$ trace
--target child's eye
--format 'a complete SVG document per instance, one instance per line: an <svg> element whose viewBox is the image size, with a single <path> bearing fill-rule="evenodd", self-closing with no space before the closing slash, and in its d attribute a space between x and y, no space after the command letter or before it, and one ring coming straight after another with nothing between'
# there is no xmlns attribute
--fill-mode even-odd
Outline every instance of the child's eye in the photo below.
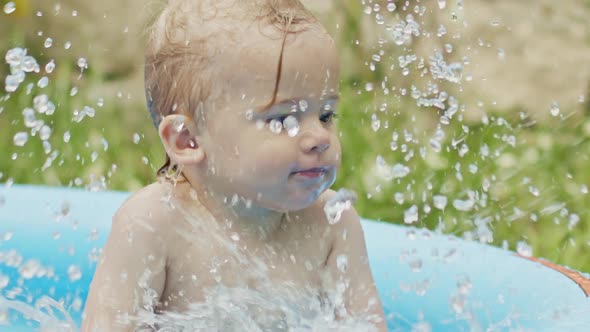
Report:
<svg viewBox="0 0 590 332"><path fill-rule="evenodd" d="M327 123L331 122L333 120L338 117L338 113L337 115L336 112L332 111L325 113L320 116L320 121Z"/></svg>

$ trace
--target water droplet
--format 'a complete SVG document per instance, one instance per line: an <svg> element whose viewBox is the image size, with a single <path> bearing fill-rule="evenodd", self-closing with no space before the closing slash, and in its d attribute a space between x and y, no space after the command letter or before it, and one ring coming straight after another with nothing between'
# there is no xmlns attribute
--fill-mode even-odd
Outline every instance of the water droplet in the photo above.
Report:
<svg viewBox="0 0 590 332"><path fill-rule="evenodd" d="M66 41L64 44L64 49L65 49L67 50L71 48L71 43L70 41Z"/></svg>
<svg viewBox="0 0 590 332"><path fill-rule="evenodd" d="M24 263L24 264L20 266L19 271L20 276L24 279L31 279L35 277L42 269L42 267L39 261L35 260L29 260Z"/></svg>
<svg viewBox="0 0 590 332"><path fill-rule="evenodd" d="M451 307L456 314L461 314L464 312L464 308L466 304L466 300L464 296L457 295L453 295L450 299L450 303Z"/></svg>
<svg viewBox="0 0 590 332"><path fill-rule="evenodd" d="M44 141L49 139L51 135L51 128L46 125L43 125L41 128L40 132L39 130L40 135L40 139Z"/></svg>
<svg viewBox="0 0 590 332"><path fill-rule="evenodd" d="M533 248L524 241L519 241L517 244L517 249L516 247L518 254L519 254L526 257L531 257L533 254L532 249Z"/></svg>
<svg viewBox="0 0 590 332"><path fill-rule="evenodd" d="M74 119L72 119L76 122L81 122L86 116L91 117L91 118L95 116L95 109L89 106L84 106L84 107L81 111L75 110L74 113Z"/></svg>
<svg viewBox="0 0 590 332"><path fill-rule="evenodd" d="M418 208L415 204L405 211L404 212L404 223L408 224L412 224L418 221L419 214L418 212Z"/></svg>
<svg viewBox="0 0 590 332"><path fill-rule="evenodd" d="M448 200L446 196L442 195L436 195L434 196L433 197L433 203L434 207L440 210L444 210L446 207L448 203Z"/></svg>
<svg viewBox="0 0 590 332"><path fill-rule="evenodd" d="M409 167L406 166L401 164L397 164L392 167L392 174L393 178L402 178L406 176L410 173L410 171Z"/></svg>
<svg viewBox="0 0 590 332"><path fill-rule="evenodd" d="M37 122L37 120L35 116L35 112L33 109L29 108L25 108L23 111L23 115L25 126L28 128L32 128L36 126Z"/></svg>
<svg viewBox="0 0 590 332"><path fill-rule="evenodd" d="M44 43L44 47L46 48L50 48L53 44L53 39L48 37L48 39L47 37Z"/></svg>
<svg viewBox="0 0 590 332"><path fill-rule="evenodd" d="M373 83L368 82L368 83L365 84L365 91L369 92L373 91L374 88Z"/></svg>
<svg viewBox="0 0 590 332"><path fill-rule="evenodd" d="M295 116L290 115L288 116L287 116L283 122L283 126L287 131L289 137L295 137L298 133L300 129L299 124Z"/></svg>
<svg viewBox="0 0 590 332"><path fill-rule="evenodd" d="M456 209L460 211L466 211L464 212L470 211L474 208L475 204L475 201L470 198L470 199L465 200L461 200L457 199L453 201L453 205L455 208Z"/></svg>
<svg viewBox="0 0 590 332"><path fill-rule="evenodd" d="M376 132L380 129L381 123L376 114L374 114L372 115L371 126L373 131Z"/></svg>
<svg viewBox="0 0 590 332"><path fill-rule="evenodd" d="M25 56L22 61L22 70L26 72L37 72L39 71L39 67L37 63L35 58L31 56Z"/></svg>
<svg viewBox="0 0 590 332"><path fill-rule="evenodd" d="M40 88L44 88L48 86L49 81L48 77L44 76L37 82L37 86Z"/></svg>
<svg viewBox="0 0 590 332"><path fill-rule="evenodd" d="M55 64L54 60L52 60L46 64L45 69L46 73L52 73L55 68Z"/></svg>
<svg viewBox="0 0 590 332"><path fill-rule="evenodd" d="M459 149L458 151L458 155L462 158L463 157L469 152L469 148L468 145L464 144L462 144Z"/></svg>
<svg viewBox="0 0 590 332"><path fill-rule="evenodd" d="M81 279L82 275L82 273L79 267L75 265L70 265L67 271L69 279L73 282L78 280Z"/></svg>
<svg viewBox="0 0 590 332"><path fill-rule="evenodd" d="M437 37L441 37L447 34L447 30L445 26L444 25L440 25L437 31Z"/></svg>
<svg viewBox="0 0 590 332"><path fill-rule="evenodd" d="M529 192L535 197L539 197L540 193L540 191L537 187L533 186L529 186Z"/></svg>
<svg viewBox="0 0 590 332"><path fill-rule="evenodd" d="M138 133L134 133L133 138L133 142L134 144L138 144L140 140L140 135Z"/></svg>
<svg viewBox="0 0 590 332"><path fill-rule="evenodd" d="M412 272L420 272L423 266L423 262L422 259L418 258L412 260L408 263Z"/></svg>
<svg viewBox="0 0 590 332"><path fill-rule="evenodd" d="M348 268L348 258L346 255L342 254L343 255L338 255L336 258L336 263L338 270L342 273L346 273Z"/></svg>
<svg viewBox="0 0 590 332"><path fill-rule="evenodd" d="M336 194L329 199L324 206L324 211L329 224L334 224L340 221L341 216L344 211L352 207L357 198L356 192L344 188L339 190Z"/></svg>
<svg viewBox="0 0 590 332"><path fill-rule="evenodd" d="M502 61L504 61L506 58L505 50L503 48L499 48L498 51L498 58Z"/></svg>
<svg viewBox="0 0 590 332"><path fill-rule="evenodd" d="M246 119L246 120L251 121L253 119L254 115L254 111L252 109L248 109L248 111L247 109L244 115Z"/></svg>
<svg viewBox="0 0 590 332"><path fill-rule="evenodd" d="M446 0L437 0L438 5L440 9L444 9L446 6Z"/></svg>
<svg viewBox="0 0 590 332"><path fill-rule="evenodd" d="M0 274L0 290L4 289L9 284L10 280L11 279L7 276L3 274Z"/></svg>
<svg viewBox="0 0 590 332"><path fill-rule="evenodd" d="M70 141L71 135L69 131L66 131L63 135L63 140L66 144L67 143Z"/></svg>
<svg viewBox="0 0 590 332"><path fill-rule="evenodd" d="M568 224L568 228L571 232L575 226L579 223L580 219L579 215L572 213L569 217Z"/></svg>
<svg viewBox="0 0 590 332"><path fill-rule="evenodd" d="M5 4L3 9L6 14L10 14L14 12L16 9L16 7L15 2L11 1L10 1Z"/></svg>
<svg viewBox="0 0 590 332"><path fill-rule="evenodd" d="M448 43L444 45L445 51L447 53L452 53L453 51L453 45Z"/></svg>
<svg viewBox="0 0 590 332"><path fill-rule="evenodd" d="M378 12L375 16L376 22L379 25L381 25L385 23L383 15L379 14Z"/></svg>
<svg viewBox="0 0 590 332"><path fill-rule="evenodd" d="M26 132L19 132L15 134L13 138L13 144L20 147L24 146L28 140L28 133Z"/></svg>
<svg viewBox="0 0 590 332"><path fill-rule="evenodd" d="M74 87L71 88L69 95L73 97L74 96L78 93L78 88L74 86Z"/></svg>
<svg viewBox="0 0 590 332"><path fill-rule="evenodd" d="M433 329L430 323L426 322L418 322L413 324L412 323L411 330L413 332L432 332L433 330Z"/></svg>
<svg viewBox="0 0 590 332"><path fill-rule="evenodd" d="M21 63L26 55L26 50L18 47L8 50L5 57L6 62L12 67L21 65Z"/></svg>
<svg viewBox="0 0 590 332"><path fill-rule="evenodd" d="M365 14L370 15L372 12L372 8L369 6L365 6L363 11L364 11Z"/></svg>
<svg viewBox="0 0 590 332"><path fill-rule="evenodd" d="M5 90L8 92L15 92L20 84L24 81L24 71L23 73L22 71L18 73L13 75L7 75L5 79Z"/></svg>
<svg viewBox="0 0 590 332"><path fill-rule="evenodd" d="M33 101L33 105L36 111L41 114L45 114L49 115L53 114L55 110L55 106L49 99L47 95L43 94L35 97L34 97Z"/></svg>
<svg viewBox="0 0 590 332"><path fill-rule="evenodd" d="M77 62L77 66L83 71L88 68L88 63L86 58L80 57Z"/></svg>
<svg viewBox="0 0 590 332"><path fill-rule="evenodd" d="M584 194L588 194L589 192L588 186L586 185L582 185L581 188L581 193Z"/></svg>
<svg viewBox="0 0 590 332"><path fill-rule="evenodd" d="M394 2L389 2L386 7L389 12L392 12L396 10L396 6Z"/></svg>
<svg viewBox="0 0 590 332"><path fill-rule="evenodd" d="M560 108L557 102L555 101L553 101L551 105L550 111L551 115L555 117L559 116L560 112Z"/></svg>
<svg viewBox="0 0 590 332"><path fill-rule="evenodd" d="M298 105L301 112L305 112L308 108L309 106L307 100L301 99L300 101L299 99Z"/></svg>
<svg viewBox="0 0 590 332"><path fill-rule="evenodd" d="M275 134L280 134L282 131L283 126L281 122L282 121L280 121L276 119L272 119L270 122L269 127L270 131Z"/></svg>

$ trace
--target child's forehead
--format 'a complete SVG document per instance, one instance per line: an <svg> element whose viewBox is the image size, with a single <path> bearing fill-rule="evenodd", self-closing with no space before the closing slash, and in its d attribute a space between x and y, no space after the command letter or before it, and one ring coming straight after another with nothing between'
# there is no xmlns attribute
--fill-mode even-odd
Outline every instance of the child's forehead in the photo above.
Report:
<svg viewBox="0 0 590 332"><path fill-rule="evenodd" d="M260 85L270 85L271 93L277 80L278 70L282 52L281 74L280 81L285 83L290 82L308 83L310 87L320 85L336 86L339 79L339 64L337 51L334 42L325 31L314 26L308 28L298 33L288 34L283 51L282 48L284 34L278 33L274 27L265 30L251 29L246 30L237 44L224 52L219 59L220 75L225 87L239 90Z"/></svg>

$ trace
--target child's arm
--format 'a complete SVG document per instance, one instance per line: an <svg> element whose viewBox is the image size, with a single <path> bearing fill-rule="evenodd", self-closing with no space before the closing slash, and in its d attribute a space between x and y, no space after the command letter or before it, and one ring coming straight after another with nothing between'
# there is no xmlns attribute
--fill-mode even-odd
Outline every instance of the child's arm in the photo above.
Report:
<svg viewBox="0 0 590 332"><path fill-rule="evenodd" d="M141 312L152 312L160 299L165 283L166 257L166 247L159 231L158 223L162 223L149 212L148 204L142 203L137 200L130 200L117 213L114 217L111 231L93 278L85 308L85 318L82 325L82 332L112 332L135 331L137 326L137 320L133 320Z"/></svg>
<svg viewBox="0 0 590 332"><path fill-rule="evenodd" d="M380 332L386 332L387 328L382 306L369 265L364 236L359 217L353 207L343 213L339 223L333 226L335 228L332 252L328 259L328 266L332 273L335 281L343 281L348 284L344 293L344 303L348 316L355 317L366 319L375 325ZM338 262L338 257L346 257L347 263L346 269L342 268L344 259L340 258L340 265ZM342 235L346 232L346 236Z"/></svg>

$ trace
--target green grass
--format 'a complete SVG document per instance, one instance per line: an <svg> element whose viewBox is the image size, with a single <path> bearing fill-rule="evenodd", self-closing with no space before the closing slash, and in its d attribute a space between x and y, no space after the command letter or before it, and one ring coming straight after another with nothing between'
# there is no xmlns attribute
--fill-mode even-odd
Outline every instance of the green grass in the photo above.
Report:
<svg viewBox="0 0 590 332"><path fill-rule="evenodd" d="M428 143L435 130L410 119L410 114L429 111L412 109L410 105L399 106L378 115L382 123L388 119L391 127L373 132L370 125L372 113L380 113L369 102L372 98L345 91L343 97L341 130L346 133L343 137L344 161L338 185L357 189L361 193L369 192L373 195L359 195L357 208L364 217L403 223L405 211L414 205L418 208L420 217L417 225L487 242L486 238L479 238L477 224L485 224L493 233L493 244L515 250L518 242L523 241L532 247L534 254L585 271L590 271L589 253L588 249L590 237L588 203L590 199L587 187L590 183L590 118L572 118L548 124L526 127L527 120L506 119L498 115L490 115L490 125L466 125L456 120L444 129L446 136L441 153L435 152ZM403 164L412 171L405 177L387 181L374 176L377 155L382 156L388 165ZM467 200L470 191L476 196L474 209L461 212L453 206L454 199ZM448 197L448 204L443 211L433 208L433 198L436 194ZM463 157L459 152L461 143L454 149L450 141L461 139L470 149ZM392 152L390 145L393 132L398 132L398 149ZM480 148L486 144L489 149L489 157L483 158ZM412 140L405 143L404 130L412 134ZM403 143L408 150L402 152ZM405 161L412 152L414 156ZM489 187L483 188L487 180Z"/></svg>
<svg viewBox="0 0 590 332"><path fill-rule="evenodd" d="M89 78L78 79L80 73L69 66L58 66L50 80L50 85L42 90L35 86L29 95L25 92L27 83L35 83L36 79L22 84L18 92L0 104L4 111L0 115L0 127L9 129L0 131L1 149L4 157L0 161L1 182L10 178L17 183L29 183L68 186L88 186L99 181L104 175L104 182L109 189L122 190L134 190L153 180L157 164L163 157L156 132L143 105L128 103L121 99L104 100L104 106L100 107L98 99L91 100L87 95L88 91L101 83ZM39 136L29 135L29 141L22 147L13 146L13 136L18 132L24 131L31 132L25 127L22 113L23 109L33 105L33 98L40 94L47 94L57 107L53 115L38 115L37 119L42 120L53 129L49 141L53 151L58 151L58 156L48 168L42 168L50 154L46 154ZM87 117L78 123L72 120L76 110L80 110L85 106L91 106L97 111L94 118ZM69 95L74 86L80 91L74 96ZM64 133L69 133L71 138L68 143L64 141ZM136 134L140 137L139 142L133 138Z"/></svg>

